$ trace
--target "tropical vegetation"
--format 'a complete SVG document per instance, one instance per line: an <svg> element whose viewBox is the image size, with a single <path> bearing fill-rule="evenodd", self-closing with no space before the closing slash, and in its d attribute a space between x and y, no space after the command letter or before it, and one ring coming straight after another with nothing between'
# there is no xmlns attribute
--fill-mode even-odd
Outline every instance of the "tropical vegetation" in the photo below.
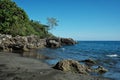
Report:
<svg viewBox="0 0 120 80"><path fill-rule="evenodd" d="M48 31L50 26L48 25L41 24L40 22L32 20L30 20L28 16L24 10L22 8L18 7L16 3L11 0L0 0L0 33L3 34L9 34L14 36L18 35L22 36L33 35L31 34L36 35L37 35L42 38L52 36L52 34ZM49 23L53 26L55 23L56 25L55 21L54 23Z"/></svg>

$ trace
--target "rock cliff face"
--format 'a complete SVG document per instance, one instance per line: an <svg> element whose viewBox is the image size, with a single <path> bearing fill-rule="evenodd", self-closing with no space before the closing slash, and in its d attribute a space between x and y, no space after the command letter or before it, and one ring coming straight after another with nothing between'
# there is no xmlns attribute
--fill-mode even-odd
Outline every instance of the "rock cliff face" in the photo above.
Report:
<svg viewBox="0 0 120 80"><path fill-rule="evenodd" d="M31 49L44 47L46 44L46 40L44 39L40 39L36 36L32 35L33 36L28 36L24 37L20 36L13 37L10 35L6 35L2 34L4 35L0 34L0 50L3 51L9 51L7 52L12 51L10 52L18 50L23 51L29 51Z"/></svg>
<svg viewBox="0 0 120 80"><path fill-rule="evenodd" d="M53 38L45 39L41 39L38 37L34 35L28 36L19 36L13 37L10 35L0 34L0 51L14 52L15 51L24 51L22 52L27 51L29 51L31 49L41 48L45 47L52 48L58 48L65 45L73 45L77 43L72 39L70 38Z"/></svg>

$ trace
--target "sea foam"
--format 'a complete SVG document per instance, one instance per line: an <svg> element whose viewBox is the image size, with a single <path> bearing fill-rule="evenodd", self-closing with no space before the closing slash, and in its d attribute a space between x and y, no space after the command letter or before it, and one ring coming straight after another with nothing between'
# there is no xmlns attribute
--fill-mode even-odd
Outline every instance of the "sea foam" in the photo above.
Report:
<svg viewBox="0 0 120 80"><path fill-rule="evenodd" d="M118 57L118 55L116 54L110 54L112 55L107 55L105 56L112 57Z"/></svg>

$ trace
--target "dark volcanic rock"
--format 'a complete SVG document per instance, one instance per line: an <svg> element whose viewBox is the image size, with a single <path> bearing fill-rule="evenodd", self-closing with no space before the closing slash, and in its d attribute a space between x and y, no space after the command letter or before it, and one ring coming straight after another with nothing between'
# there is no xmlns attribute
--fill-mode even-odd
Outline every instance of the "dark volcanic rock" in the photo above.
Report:
<svg viewBox="0 0 120 80"><path fill-rule="evenodd" d="M102 74L108 72L108 70L101 66L97 66L99 67L95 69L95 72Z"/></svg>
<svg viewBox="0 0 120 80"><path fill-rule="evenodd" d="M76 40L75 42L72 38L61 38L61 45L72 45L76 44Z"/></svg>
<svg viewBox="0 0 120 80"><path fill-rule="evenodd" d="M51 39L47 39L46 42L46 47L53 48L58 48L62 46L68 45L72 45L76 44L76 40L75 42L72 38L49 38Z"/></svg>
<svg viewBox="0 0 120 80"><path fill-rule="evenodd" d="M14 50L23 50L24 46L25 45L19 44L13 44L9 46Z"/></svg>
<svg viewBox="0 0 120 80"><path fill-rule="evenodd" d="M83 60L79 62L84 62L86 65L91 66L95 65L97 63L92 59L85 59L87 60Z"/></svg>
<svg viewBox="0 0 120 80"><path fill-rule="evenodd" d="M61 47L60 40L56 38L54 39L47 39L46 42L46 46L50 48L57 48Z"/></svg>

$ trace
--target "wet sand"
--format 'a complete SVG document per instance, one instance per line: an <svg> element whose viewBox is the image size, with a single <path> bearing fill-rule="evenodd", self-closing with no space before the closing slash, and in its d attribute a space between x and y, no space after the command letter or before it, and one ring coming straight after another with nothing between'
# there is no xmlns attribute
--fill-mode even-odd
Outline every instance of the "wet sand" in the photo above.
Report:
<svg viewBox="0 0 120 80"><path fill-rule="evenodd" d="M68 72L64 72L57 70L53 69L52 66L48 65L47 64L43 62L38 59L29 58L25 57L22 57L21 55L13 53L6 53L0 52L0 80L111 80L109 79L98 77L90 76L86 75L78 74Z"/></svg>

